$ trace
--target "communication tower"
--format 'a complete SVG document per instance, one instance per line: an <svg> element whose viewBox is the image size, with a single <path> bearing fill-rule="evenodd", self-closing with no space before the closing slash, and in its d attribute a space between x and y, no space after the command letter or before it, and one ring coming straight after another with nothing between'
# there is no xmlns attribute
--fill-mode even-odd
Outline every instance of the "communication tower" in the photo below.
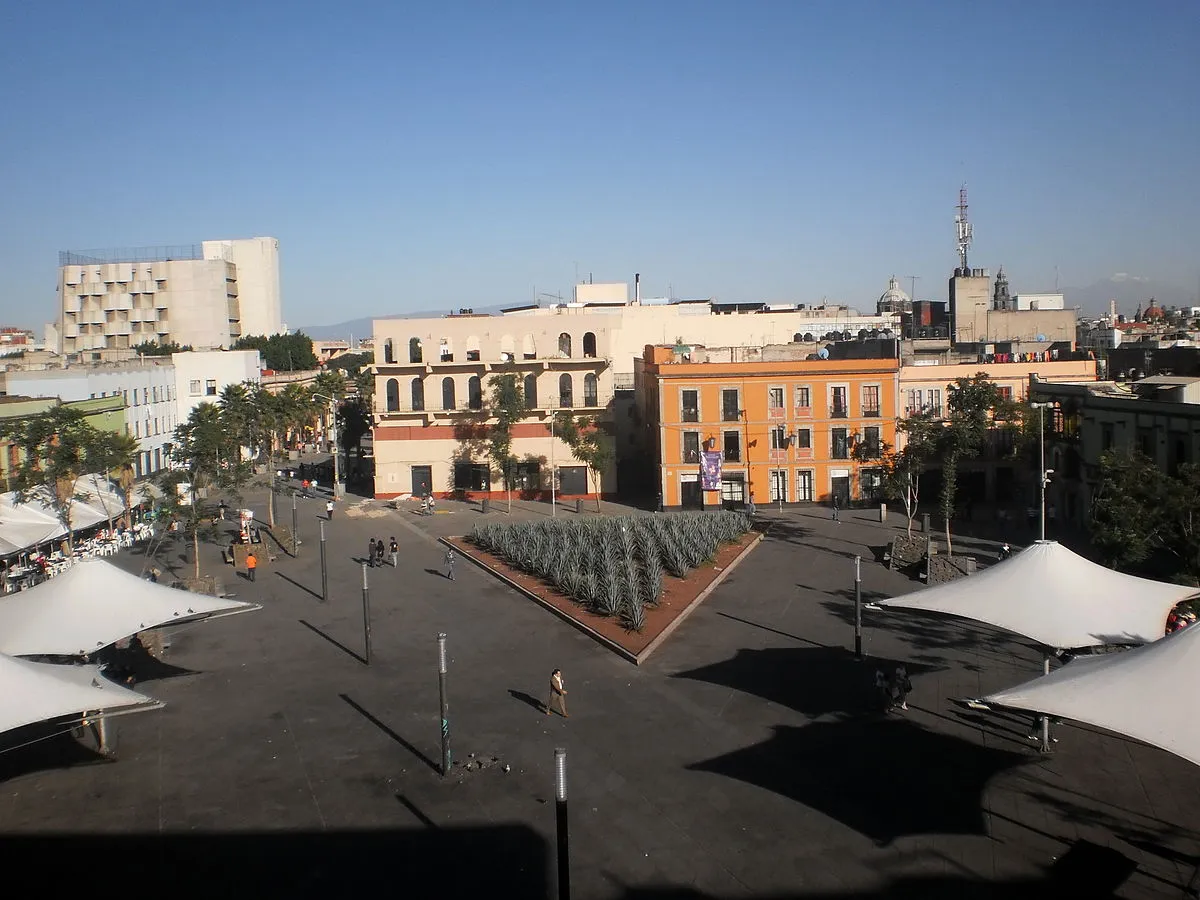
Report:
<svg viewBox="0 0 1200 900"><path fill-rule="evenodd" d="M957 250L960 260L959 270L964 274L969 274L967 267L967 258L968 250L972 242L972 227L967 218L967 191L965 183L960 189L960 193L955 220L957 233Z"/></svg>

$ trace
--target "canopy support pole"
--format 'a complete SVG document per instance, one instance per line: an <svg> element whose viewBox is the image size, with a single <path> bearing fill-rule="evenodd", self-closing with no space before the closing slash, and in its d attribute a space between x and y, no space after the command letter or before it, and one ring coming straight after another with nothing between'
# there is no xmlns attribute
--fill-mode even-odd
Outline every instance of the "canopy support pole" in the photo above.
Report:
<svg viewBox="0 0 1200 900"><path fill-rule="evenodd" d="M1041 718L1041 752L1046 753L1050 753L1050 717L1044 714ZM1043 659L1043 675L1048 675L1050 672L1050 663L1051 657L1049 652L1045 652Z"/></svg>

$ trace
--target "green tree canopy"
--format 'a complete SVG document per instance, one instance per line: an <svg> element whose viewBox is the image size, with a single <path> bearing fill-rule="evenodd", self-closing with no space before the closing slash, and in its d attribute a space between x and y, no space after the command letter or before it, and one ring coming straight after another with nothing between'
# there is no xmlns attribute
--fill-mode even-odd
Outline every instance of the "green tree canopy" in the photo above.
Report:
<svg viewBox="0 0 1200 900"><path fill-rule="evenodd" d="M189 352L193 350L192 345L181 345L174 341L162 343L147 341L132 347L139 356L166 356L174 353Z"/></svg>
<svg viewBox="0 0 1200 900"><path fill-rule="evenodd" d="M312 340L302 332L295 332L290 334L278 334L269 336L257 335L243 336L234 343L232 349L236 350L257 349L262 356L265 367L276 371L307 371L317 367L317 359L313 351Z"/></svg>
<svg viewBox="0 0 1200 900"><path fill-rule="evenodd" d="M577 416L570 410L559 410L553 417L552 424L553 432L566 443L575 459L587 467L592 478L596 496L597 510L600 510L601 481L604 471L610 467L615 459L615 452L599 418L592 416Z"/></svg>

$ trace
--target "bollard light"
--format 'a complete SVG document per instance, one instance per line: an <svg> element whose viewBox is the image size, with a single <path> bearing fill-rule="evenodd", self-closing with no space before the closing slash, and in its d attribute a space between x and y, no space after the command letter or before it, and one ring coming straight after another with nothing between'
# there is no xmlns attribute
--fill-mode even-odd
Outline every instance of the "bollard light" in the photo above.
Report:
<svg viewBox="0 0 1200 900"><path fill-rule="evenodd" d="M438 640L439 674L446 674L448 670L447 664L446 645L446 633L439 633Z"/></svg>
<svg viewBox="0 0 1200 900"><path fill-rule="evenodd" d="M567 781L566 748L556 748L554 752L554 767L556 800L564 803L567 799Z"/></svg>

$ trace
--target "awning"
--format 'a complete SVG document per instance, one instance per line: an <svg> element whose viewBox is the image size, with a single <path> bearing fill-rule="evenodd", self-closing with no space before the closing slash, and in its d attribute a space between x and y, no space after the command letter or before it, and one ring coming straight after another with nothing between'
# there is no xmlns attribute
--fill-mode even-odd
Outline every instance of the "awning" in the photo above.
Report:
<svg viewBox="0 0 1200 900"><path fill-rule="evenodd" d="M0 731L5 732L34 723L87 712L98 715L140 711L162 707L162 703L107 681L96 666L68 666L29 662L0 655Z"/></svg>
<svg viewBox="0 0 1200 900"><path fill-rule="evenodd" d="M161 626L261 609L255 604L206 596L161 585L135 576L102 559L83 560L49 581L0 600L0 652L12 656L56 655L69 656L88 654L139 632Z"/></svg>
<svg viewBox="0 0 1200 900"><path fill-rule="evenodd" d="M990 624L1027 637L1049 648L1070 649L1112 644L1138 644L1152 642L1164 637L1167 615L1176 604L1198 592L1194 587L1165 583L1123 574L1093 563L1054 541L1039 541L1009 559L977 574L887 600L877 601L878 606L944 613Z"/></svg>
<svg viewBox="0 0 1200 900"><path fill-rule="evenodd" d="M984 698L987 703L1074 720L1115 732L1160 748L1200 766L1200 719L1189 702L1176 702L1176 696L1186 697L1200 678L1200 626L1193 625L1153 643L1124 652L1077 658L1055 672Z"/></svg>
<svg viewBox="0 0 1200 900"><path fill-rule="evenodd" d="M67 531L53 511L45 506L38 498L31 496L22 503L15 492L0 494L0 541L4 541L0 552L8 555L65 537Z"/></svg>

